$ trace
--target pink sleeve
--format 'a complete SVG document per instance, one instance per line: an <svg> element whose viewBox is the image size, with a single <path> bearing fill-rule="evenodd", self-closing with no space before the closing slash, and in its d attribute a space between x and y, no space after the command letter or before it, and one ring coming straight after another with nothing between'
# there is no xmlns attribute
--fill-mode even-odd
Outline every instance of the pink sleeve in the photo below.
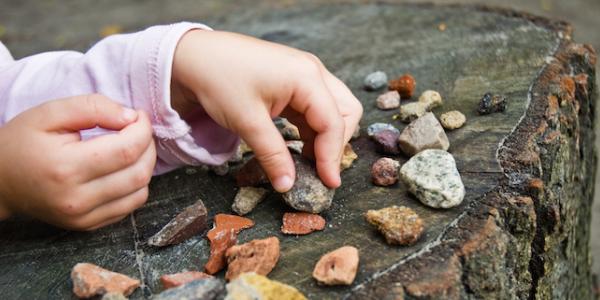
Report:
<svg viewBox="0 0 600 300"><path fill-rule="evenodd" d="M184 33L192 29L210 29L202 24L180 23L174 25L155 26L138 33L116 35L108 37L97 43L85 54L69 51L43 53L14 61L0 58L0 127L21 112L47 101L81 94L100 93L126 106L147 111L152 121L157 148L158 157L155 174L163 173L183 165L222 164L234 153L239 137L215 123L201 108L183 118L170 107L170 92L171 70L174 52L178 42ZM87 138L108 132L101 129L93 129L80 132L83 138Z"/></svg>

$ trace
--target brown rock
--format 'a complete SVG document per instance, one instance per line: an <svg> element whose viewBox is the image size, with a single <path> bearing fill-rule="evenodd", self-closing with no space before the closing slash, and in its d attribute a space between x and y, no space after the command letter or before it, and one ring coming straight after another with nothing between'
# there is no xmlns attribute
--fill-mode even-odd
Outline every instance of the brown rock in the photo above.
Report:
<svg viewBox="0 0 600 300"><path fill-rule="evenodd" d="M373 164L371 170L372 180L374 184L381 186L389 186L395 184L399 179L398 175L398 171L400 166L399 162L390 158L380 158Z"/></svg>
<svg viewBox="0 0 600 300"><path fill-rule="evenodd" d="M177 244L182 242L188 239L194 235L200 233L206 229L207 225L207 211L201 199L197 201L197 202L187 207L167 224L157 233L148 240L148 244L153 246L160 247Z"/></svg>
<svg viewBox="0 0 600 300"><path fill-rule="evenodd" d="M240 187L251 186L257 186L270 183L266 174L263 170L258 161L254 156L253 158L249 160L241 167L237 173L236 178L237 185Z"/></svg>
<svg viewBox="0 0 600 300"><path fill-rule="evenodd" d="M292 157L294 161L296 169L296 180L293 187L287 192L283 193L283 198L286 203L295 209L302 211L314 213L318 213L330 207L335 193L335 189L330 189L323 184L317 175L314 163L299 155L294 154Z"/></svg>
<svg viewBox="0 0 600 300"><path fill-rule="evenodd" d="M436 149L447 150L449 147L449 142L444 130L432 112L429 112L411 123L403 130L399 137L398 144L401 150L407 155L411 156L426 149Z"/></svg>
<svg viewBox="0 0 600 300"><path fill-rule="evenodd" d="M466 117L460 111L454 110L455 111L451 111L444 113L440 116L440 120L441 124L445 129L452 130L457 129L463 126L466 121Z"/></svg>
<svg viewBox="0 0 600 300"><path fill-rule="evenodd" d="M319 283L327 285L350 285L353 281L357 272L359 261L359 254L357 248L350 246L345 246L328 253L322 256L317 263L313 271L313 276Z"/></svg>
<svg viewBox="0 0 600 300"><path fill-rule="evenodd" d="M93 264L87 263L78 263L72 268L71 277L73 284L73 291L76 296L80 298L88 298L97 295L101 295L109 293L119 293L125 295L129 295L140 286L140 281L129 277L125 275L113 272L102 268Z"/></svg>
<svg viewBox="0 0 600 300"><path fill-rule="evenodd" d="M311 233L318 230L323 230L325 226L326 222L324 218L317 214L314 214L302 212L289 212L284 214L283 219L283 224L281 228L282 233L286 234L299 235L303 235Z"/></svg>
<svg viewBox="0 0 600 300"><path fill-rule="evenodd" d="M211 245L210 256L208 261L204 267L208 274L214 274L224 268L226 262L225 253L229 248L237 243L237 235L241 230L252 227L254 224L253 220L233 215L217 214L214 219L214 225L207 235Z"/></svg>
<svg viewBox="0 0 600 300"><path fill-rule="evenodd" d="M351 167L353 162L358 158L358 156L354 151L351 144L347 143L344 148L340 166L342 171Z"/></svg>
<svg viewBox="0 0 600 300"><path fill-rule="evenodd" d="M250 212L267 196L268 190L263 188L257 187L241 187L234 199L232 206L232 210L239 215L244 215Z"/></svg>
<svg viewBox="0 0 600 300"><path fill-rule="evenodd" d="M400 149L398 146L398 139L400 135L397 131L387 130L381 130L373 135L372 139L375 141L377 151L383 154L396 155L400 155Z"/></svg>
<svg viewBox="0 0 600 300"><path fill-rule="evenodd" d="M377 107L382 110L388 110L398 108L400 105L400 95L397 91L393 90L395 91L389 91L385 93L384 93L377 97L376 102Z"/></svg>
<svg viewBox="0 0 600 300"><path fill-rule="evenodd" d="M198 279L211 278L214 276L207 274L203 272L193 271L184 272L172 274L166 274L160 277L160 280L164 288L164 289L168 289L183 285L190 282Z"/></svg>
<svg viewBox="0 0 600 300"><path fill-rule="evenodd" d="M397 91L400 95L402 99L406 99L411 98L414 92L416 85L416 81L412 76L408 74L404 74L398 78L390 81L388 85L389 90L393 90Z"/></svg>
<svg viewBox="0 0 600 300"><path fill-rule="evenodd" d="M260 275L268 275L275 266L279 258L280 252L279 241L277 237L271 237L261 240L256 240L240 245L233 246L227 250L226 255L228 263L228 269L225 278L228 280L232 280L239 276L240 274L248 272L253 272Z"/></svg>
<svg viewBox="0 0 600 300"><path fill-rule="evenodd" d="M371 210L367 211L366 216L367 221L376 226L381 233L385 236L386 240L389 244L409 245L417 241L423 232L423 221L412 209L402 206L393 206L377 210Z"/></svg>

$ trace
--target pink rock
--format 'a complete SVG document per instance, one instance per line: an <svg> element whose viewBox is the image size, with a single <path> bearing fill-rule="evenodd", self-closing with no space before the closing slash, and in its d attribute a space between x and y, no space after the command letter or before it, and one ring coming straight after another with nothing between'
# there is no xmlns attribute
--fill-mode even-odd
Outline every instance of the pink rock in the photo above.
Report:
<svg viewBox="0 0 600 300"><path fill-rule="evenodd" d="M275 266L279 258L280 250L279 241L277 237L269 237L268 239L256 240L240 245L235 245L228 249L225 255L228 261L228 269L225 278L228 280L232 280L236 278L242 273L253 272L260 275L268 275Z"/></svg>
<svg viewBox="0 0 600 300"><path fill-rule="evenodd" d="M327 285L350 285L353 281L357 272L359 261L359 254L357 248L350 246L345 246L328 253L322 256L315 266L313 272L313 276L319 283Z"/></svg>
<svg viewBox="0 0 600 300"><path fill-rule="evenodd" d="M390 158L385 158L385 157L377 160L372 166L371 172L372 178L373 183L380 186L389 186L394 184L398 181L399 177L398 170L399 172L400 163L397 161Z"/></svg>
<svg viewBox="0 0 600 300"><path fill-rule="evenodd" d="M78 263L72 268L71 277L73 284L73 291L78 298L88 298L97 295L102 295L108 293L119 293L127 296L140 286L140 281L119 273L113 272L89 263Z"/></svg>

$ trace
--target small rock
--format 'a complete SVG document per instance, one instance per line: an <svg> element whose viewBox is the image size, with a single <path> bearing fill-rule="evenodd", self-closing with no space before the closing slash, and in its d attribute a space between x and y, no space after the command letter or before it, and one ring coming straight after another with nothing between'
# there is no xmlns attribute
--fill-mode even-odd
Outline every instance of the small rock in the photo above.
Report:
<svg viewBox="0 0 600 300"><path fill-rule="evenodd" d="M294 161L296 170L296 180L293 187L287 192L283 193L283 198L287 204L296 209L302 211L314 213L319 213L330 207L335 191L334 189L330 189L323 184L317 175L314 163L299 155L294 154L292 157Z"/></svg>
<svg viewBox="0 0 600 300"><path fill-rule="evenodd" d="M344 246L328 253L322 256L317 263L313 271L313 276L319 283L327 285L350 285L353 281L356 275L358 269L359 257L358 249L351 246Z"/></svg>
<svg viewBox="0 0 600 300"><path fill-rule="evenodd" d="M434 108L441 106L443 101L441 95L436 91L430 90L426 90L428 91L423 92L419 98L418 101L421 103L425 104L427 112L433 109Z"/></svg>
<svg viewBox="0 0 600 300"><path fill-rule="evenodd" d="M282 233L286 234L297 235L305 235L313 232L318 230L319 231L324 229L326 222L324 218L317 214L313 214L302 212L288 212L283 215L283 224L281 228Z"/></svg>
<svg viewBox="0 0 600 300"><path fill-rule="evenodd" d="M444 130L434 115L430 111L423 116L414 121L407 126L400 135L398 140L398 144L401 150L406 154L410 156L414 155L426 149L438 149L447 150L449 147L449 142Z"/></svg>
<svg viewBox="0 0 600 300"><path fill-rule="evenodd" d="M351 167L353 163L358 157L358 156L354 151L351 144L347 143L344 148L340 166L342 171L347 169Z"/></svg>
<svg viewBox="0 0 600 300"><path fill-rule="evenodd" d="M400 105L400 94L396 91L389 91L377 97L376 101L377 105L378 108L382 110L388 110L398 108Z"/></svg>
<svg viewBox="0 0 600 300"><path fill-rule="evenodd" d="M209 169L217 175L220 176L224 176L228 174L229 170L229 166L228 162L226 162L220 165L211 165L210 164Z"/></svg>
<svg viewBox="0 0 600 300"><path fill-rule="evenodd" d="M404 74L396 79L390 81L388 85L389 90L393 90L397 91L400 95L402 99L407 99L411 98L414 92L416 85L416 81L412 76L408 74Z"/></svg>
<svg viewBox="0 0 600 300"><path fill-rule="evenodd" d="M244 273L226 285L227 293L225 300L278 300L282 299L291 300L306 300L306 297L299 292L296 288L273 280L269 280L267 277L254 273Z"/></svg>
<svg viewBox="0 0 600 300"><path fill-rule="evenodd" d="M480 115L484 115L493 113L498 112L505 112L507 104L507 98L501 95L494 95L488 92L481 99L477 110Z"/></svg>
<svg viewBox="0 0 600 300"><path fill-rule="evenodd" d="M372 137L376 144L377 151L383 154L396 155L400 154L400 149L398 145L398 140L400 133L395 131L387 130L381 130Z"/></svg>
<svg viewBox="0 0 600 300"><path fill-rule="evenodd" d="M124 294L118 293L107 293L102 296L101 300L127 300L128 298L123 295Z"/></svg>
<svg viewBox="0 0 600 300"><path fill-rule="evenodd" d="M377 160L372 166L371 170L372 180L374 184L381 186L389 186L395 184L398 180L398 171L400 167L400 163L394 159L384 157Z"/></svg>
<svg viewBox="0 0 600 300"><path fill-rule="evenodd" d="M279 129L280 133L284 139L285 140L300 140L300 135L298 127L289 122L286 118L278 118L274 121L276 126Z"/></svg>
<svg viewBox="0 0 600 300"><path fill-rule="evenodd" d="M424 115L427 113L427 107L424 103L420 102L411 102L400 107L400 112L399 117L402 122L407 123L411 122Z"/></svg>
<svg viewBox="0 0 600 300"><path fill-rule="evenodd" d="M87 263L78 263L72 268L71 277L73 285L73 291L76 296L80 298L88 298L93 296L106 294L109 293L117 293L125 295L129 295L140 286L140 281L129 277L125 275L107 270L93 264Z"/></svg>
<svg viewBox="0 0 600 300"><path fill-rule="evenodd" d="M257 186L265 184L269 184L269 180L257 159L254 157L247 161L238 171L236 177L236 182L239 187L252 186Z"/></svg>
<svg viewBox="0 0 600 300"><path fill-rule="evenodd" d="M268 192L268 190L263 188L255 187L241 187L234 199L232 206L232 210L239 215L245 215L251 211L264 199Z"/></svg>
<svg viewBox="0 0 600 300"><path fill-rule="evenodd" d="M290 140L292 141L287 141L285 142L287 147L293 152L299 154L301 154L303 149L304 144L305 143L299 140Z"/></svg>
<svg viewBox="0 0 600 300"><path fill-rule="evenodd" d="M229 248L225 254L228 262L228 268L225 277L228 280L232 280L236 278L242 273L253 272L260 275L266 275L270 273L277 263L280 253L280 244L278 238L273 236L262 240L256 240L240 245L236 245Z"/></svg>
<svg viewBox="0 0 600 300"><path fill-rule="evenodd" d="M466 116L459 111L455 110L454 111L450 111L442 114L440 117L440 121L442 126L446 129L451 130L459 128L463 126L466 121Z"/></svg>
<svg viewBox="0 0 600 300"><path fill-rule="evenodd" d="M254 226L254 222L249 219L233 215L221 214L217 214L214 219L213 229L208 232L207 237L209 239L211 248L209 260L204 267L208 274L214 274L224 268L226 260L225 253L229 248L237 243L237 234L242 230Z"/></svg>
<svg viewBox="0 0 600 300"><path fill-rule="evenodd" d="M450 208L459 205L462 201L465 195L465 189L463 184L454 159L450 153L442 150L433 149L429 149L421 152L414 156L401 167L400 174L402 180L410 192L416 196L422 203L430 207L437 208Z"/></svg>
<svg viewBox="0 0 600 300"><path fill-rule="evenodd" d="M212 278L213 276L203 272L193 271L184 272L172 274L166 274L161 276L160 279L164 289L168 289L180 286L199 279Z"/></svg>
<svg viewBox="0 0 600 300"><path fill-rule="evenodd" d="M170 221L158 232L148 240L148 244L152 246L161 247L180 243L188 239L194 235L198 234L205 230L207 226L207 211L201 199L196 202L187 207Z"/></svg>
<svg viewBox="0 0 600 300"><path fill-rule="evenodd" d="M195 280L175 288L172 288L164 291L157 295L155 295L150 299L155 300L212 300L223 299L225 296L225 286L222 280L215 278L204 278Z"/></svg>
<svg viewBox="0 0 600 300"><path fill-rule="evenodd" d="M418 240L423 231L423 221L412 209L402 206L393 206L377 210L368 210L366 216L368 222L376 226L381 233L385 236L387 243L391 244L406 245L412 244Z"/></svg>
<svg viewBox="0 0 600 300"><path fill-rule="evenodd" d="M373 137L377 132L384 130L389 130L394 131L400 133L400 132L397 128L390 124L386 123L372 123L374 124L369 125L367 129L367 134L369 137Z"/></svg>
<svg viewBox="0 0 600 300"><path fill-rule="evenodd" d="M364 86L365 90L370 91L374 91L384 87L387 83L388 79L386 74L382 71L377 71L367 75L364 80Z"/></svg>

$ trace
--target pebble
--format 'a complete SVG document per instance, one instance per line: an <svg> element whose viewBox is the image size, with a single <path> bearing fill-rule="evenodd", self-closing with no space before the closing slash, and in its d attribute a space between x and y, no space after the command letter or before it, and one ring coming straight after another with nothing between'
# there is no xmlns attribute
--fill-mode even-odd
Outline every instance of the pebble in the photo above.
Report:
<svg viewBox="0 0 600 300"><path fill-rule="evenodd" d="M304 142L299 140L292 140L288 141L285 141L287 148L291 151L298 154L302 154L303 146L304 146Z"/></svg>
<svg viewBox="0 0 600 300"><path fill-rule="evenodd" d="M323 184L317 175L314 163L299 155L294 154L292 157L294 161L296 170L296 179L292 188L283 194L283 199L288 205L297 210L314 213L319 213L330 207L335 193L335 189L330 189Z"/></svg>
<svg viewBox="0 0 600 300"><path fill-rule="evenodd" d="M376 102L377 107L382 110L388 110L398 108L400 105L400 94L396 91L389 91L384 93L377 97Z"/></svg>
<svg viewBox="0 0 600 300"><path fill-rule="evenodd" d="M400 167L400 163L393 159L384 157L379 159L372 165L371 172L372 180L374 184L381 186L389 186L395 184L398 180L398 171Z"/></svg>
<svg viewBox="0 0 600 300"><path fill-rule="evenodd" d="M238 171L236 175L236 182L239 187L254 186L269 184L269 180L266 174L255 157L253 157L244 164Z"/></svg>
<svg viewBox="0 0 600 300"><path fill-rule="evenodd" d="M436 118L433 113L429 112L411 123L403 130L398 139L398 144L401 150L406 154L410 156L414 155L426 149L438 149L447 150L449 147L449 141L444 130Z"/></svg>
<svg viewBox="0 0 600 300"><path fill-rule="evenodd" d="M326 285L350 285L354 281L358 269L359 259L359 253L357 248L350 246L344 246L328 253L321 257L315 266L312 275L319 283Z"/></svg>
<svg viewBox="0 0 600 300"><path fill-rule="evenodd" d="M400 132L397 128L392 125L388 123L373 123L367 127L367 134L369 137L373 137L377 132L384 130L391 130L400 133Z"/></svg>
<svg viewBox="0 0 600 300"><path fill-rule="evenodd" d="M422 233L424 228L422 219L410 208L402 206L393 206L377 210L368 210L366 214L366 218L369 223L376 226L378 229L384 236L388 244L397 245L411 245L419 239Z"/></svg>
<svg viewBox="0 0 600 300"><path fill-rule="evenodd" d="M416 82L414 78L409 74L405 74L389 82L388 87L389 90L394 90L398 92L402 99L407 99L411 98L414 92L416 86Z"/></svg>
<svg viewBox="0 0 600 300"><path fill-rule="evenodd" d="M262 240L253 240L247 243L240 245L236 245L229 248L225 254L228 262L228 268L225 277L228 281L233 280L243 273L249 272L253 272L260 275L266 275L270 273L277 263L280 255L280 243L277 237L273 236Z"/></svg>
<svg viewBox="0 0 600 300"><path fill-rule="evenodd" d="M107 293L102 296L101 300L127 300L128 298L123 295L124 294L118 293Z"/></svg>
<svg viewBox="0 0 600 300"><path fill-rule="evenodd" d="M149 239L147 243L152 246L161 247L178 244L203 231L207 228L207 211L202 200L198 200L193 204L187 207L171 220L159 231Z"/></svg>
<svg viewBox="0 0 600 300"><path fill-rule="evenodd" d="M398 140L400 133L396 131L388 130L383 130L378 132L372 137L375 143L376 143L376 147L377 151L383 154L396 155L400 154L400 149L398 145Z"/></svg>
<svg viewBox="0 0 600 300"><path fill-rule="evenodd" d="M283 219L282 223L281 232L285 234L296 235L304 235L309 234L315 231L319 231L324 229L326 222L324 218L317 214L314 214L302 212L288 212L283 215Z"/></svg>
<svg viewBox="0 0 600 300"><path fill-rule="evenodd" d="M237 243L237 236L240 231L254 226L254 222L250 219L233 215L221 214L217 214L214 219L214 224L212 229L208 232L207 237L210 242L210 257L204 267L206 272L209 274L214 274L224 268L226 262L225 251Z"/></svg>
<svg viewBox="0 0 600 300"><path fill-rule="evenodd" d="M466 120L466 116L459 111L455 110L454 111L450 111L442 114L440 117L440 122L442 126L446 129L451 130L457 129L461 127L465 124Z"/></svg>
<svg viewBox="0 0 600 300"><path fill-rule="evenodd" d="M212 300L223 299L225 296L225 285L222 280L215 278L204 278L195 280L175 288L171 288L151 297L152 300Z"/></svg>
<svg viewBox="0 0 600 300"><path fill-rule="evenodd" d="M211 165L210 164L209 169L217 175L220 176L224 176L228 174L229 170L229 166L228 162L226 162L220 165Z"/></svg>
<svg viewBox="0 0 600 300"><path fill-rule="evenodd" d="M497 112L503 112L506 110L507 102L507 97L500 95L494 95L488 92L481 99L477 110L480 115L485 115Z"/></svg>
<svg viewBox="0 0 600 300"><path fill-rule="evenodd" d="M429 111L433 109L442 105L442 98L438 91L428 90L422 93L418 100L419 102L424 104L426 106L426 110Z"/></svg>
<svg viewBox="0 0 600 300"><path fill-rule="evenodd" d="M300 135L298 127L291 123L285 118L277 118L274 122L280 133L284 139L285 140L300 140Z"/></svg>
<svg viewBox="0 0 600 300"><path fill-rule="evenodd" d="M386 74L382 71L377 71L367 75L364 80L364 86L365 90L370 91L374 91L382 88L387 84L388 78Z"/></svg>
<svg viewBox="0 0 600 300"><path fill-rule="evenodd" d="M256 187L241 187L235 197L232 206L232 210L239 215L242 216L250 212L264 199L267 194L269 190L264 188Z"/></svg>
<svg viewBox="0 0 600 300"><path fill-rule="evenodd" d="M412 157L409 161L404 164L400 170L400 177L410 192L416 196L422 203L430 207L437 208L450 208L459 205L462 201L465 195L465 189L463 184L454 159L451 154L445 151L436 149L429 149L423 151Z"/></svg>
<svg viewBox="0 0 600 300"><path fill-rule="evenodd" d="M80 298L89 298L93 296L106 294L109 293L118 293L127 296L140 286L140 281L119 273L113 272L90 263L78 263L73 268L71 274L71 278L73 285L73 293Z"/></svg>
<svg viewBox="0 0 600 300"><path fill-rule="evenodd" d="M294 287L273 280L269 280L267 277L254 273L244 273L226 285L227 293L225 300L278 300L282 299L291 300L306 300L307 298Z"/></svg>
<svg viewBox="0 0 600 300"><path fill-rule="evenodd" d="M180 286L199 279L212 278L213 276L203 272L193 271L186 271L188 272L183 272L172 274L166 274L161 276L160 279L164 289L168 289Z"/></svg>
<svg viewBox="0 0 600 300"><path fill-rule="evenodd" d="M405 123L409 123L426 114L427 112L427 107L424 103L420 102L411 102L400 107L400 112L399 117L401 121Z"/></svg>
<svg viewBox="0 0 600 300"><path fill-rule="evenodd" d="M354 151L352 145L349 143L347 143L344 148L344 149L341 161L340 166L341 171L345 170L351 167L353 163L358 157L358 156Z"/></svg>

